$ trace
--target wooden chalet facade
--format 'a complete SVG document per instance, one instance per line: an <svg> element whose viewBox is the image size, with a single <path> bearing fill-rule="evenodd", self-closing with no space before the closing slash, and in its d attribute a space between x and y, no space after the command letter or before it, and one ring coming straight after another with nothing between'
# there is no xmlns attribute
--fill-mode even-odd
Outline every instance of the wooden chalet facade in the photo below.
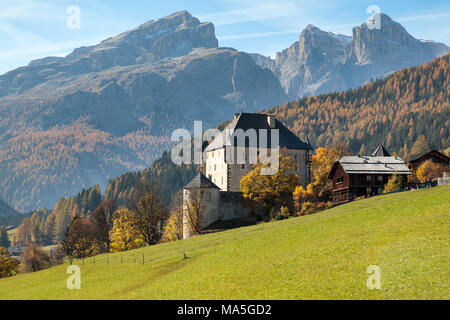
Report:
<svg viewBox="0 0 450 320"><path fill-rule="evenodd" d="M436 150L431 150L431 151L424 153L410 156L408 160L408 164L411 170L416 171L417 171L420 166L425 162L429 160L430 161L437 164L441 164L446 166L450 166L450 158L442 153Z"/></svg>
<svg viewBox="0 0 450 320"><path fill-rule="evenodd" d="M347 202L359 197L368 196L372 196L381 194L390 177L395 173L399 175L406 175L411 174L410 170L401 158L397 157L391 157L381 145L371 156L345 156L340 158L334 163L328 178L332 181L332 195L333 203L338 203Z"/></svg>

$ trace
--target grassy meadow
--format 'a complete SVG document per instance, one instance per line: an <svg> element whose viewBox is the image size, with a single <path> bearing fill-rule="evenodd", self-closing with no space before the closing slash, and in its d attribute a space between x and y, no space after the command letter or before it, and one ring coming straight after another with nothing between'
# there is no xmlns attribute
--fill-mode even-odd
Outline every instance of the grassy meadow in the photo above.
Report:
<svg viewBox="0 0 450 320"><path fill-rule="evenodd" d="M75 263L81 267L81 290L69 290L66 286L68 264L41 271L0 280L0 299L450 299L450 186L421 190L380 196L347 204L313 215L248 227L140 249L120 254L107 254ZM381 267L381 290L369 290L365 282L370 275L365 272L371 264Z"/></svg>

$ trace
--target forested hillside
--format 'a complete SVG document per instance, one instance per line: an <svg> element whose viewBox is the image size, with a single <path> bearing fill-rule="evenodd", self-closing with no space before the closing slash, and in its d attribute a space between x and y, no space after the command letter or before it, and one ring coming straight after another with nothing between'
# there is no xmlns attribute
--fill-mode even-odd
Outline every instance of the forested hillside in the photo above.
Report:
<svg viewBox="0 0 450 320"><path fill-rule="evenodd" d="M0 217L16 215L18 213L13 209L6 203L0 199Z"/></svg>
<svg viewBox="0 0 450 320"><path fill-rule="evenodd" d="M32 243L44 245L56 243L60 243L64 238L65 233L72 220L76 216L81 217L85 217L94 212L94 210L100 206L103 200L115 200L117 205L124 207L128 206L128 198L135 192L138 182L146 182L155 183L162 196L163 201L169 205L173 196L197 174L197 168L193 165L175 165L171 160L170 152L165 152L161 158L154 161L148 169L138 172L132 172L113 179L109 183L104 195L102 195L99 184L92 188L83 190L75 196L71 197L60 198L56 204L54 209L50 211L43 209L27 214L18 229L16 236L13 240L14 245L26 245Z"/></svg>
<svg viewBox="0 0 450 320"><path fill-rule="evenodd" d="M74 197L60 198L56 204L54 210L40 209L34 212L30 212L19 227L13 241L14 245L24 246L32 243L37 244L44 245L61 242L68 227L75 216L84 217L90 213L98 207L102 201L102 195L99 185L89 189L84 189Z"/></svg>
<svg viewBox="0 0 450 320"><path fill-rule="evenodd" d="M105 192L105 199L115 199L119 205L126 206L130 194L132 194L138 181L146 181L156 183L160 191L165 202L168 203L176 192L182 189L185 185L191 181L198 172L196 165L176 165L172 162L170 152L164 152L161 158L154 161L148 169L138 172L127 173L117 178L110 180Z"/></svg>
<svg viewBox="0 0 450 320"><path fill-rule="evenodd" d="M420 66L406 69L394 73L385 79L372 82L356 90L327 94L305 98L267 110L268 113L274 113L291 129L299 136L305 138L307 134L313 146L328 146L341 142L347 143L352 152L366 154L373 151L379 143L384 143L389 150L403 156L415 153L428 144L430 148L445 149L450 146L449 128L450 124L450 70L449 66L450 54Z"/></svg>

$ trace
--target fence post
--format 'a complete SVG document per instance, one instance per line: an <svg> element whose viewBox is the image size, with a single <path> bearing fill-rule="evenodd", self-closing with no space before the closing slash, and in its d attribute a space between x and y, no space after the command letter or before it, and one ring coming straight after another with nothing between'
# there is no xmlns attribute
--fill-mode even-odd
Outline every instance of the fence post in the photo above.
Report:
<svg viewBox="0 0 450 320"><path fill-rule="evenodd" d="M121 265L123 262L123 257L121 253Z"/></svg>
<svg viewBox="0 0 450 320"><path fill-rule="evenodd" d="M143 252L142 257L142 263L144 266L145 260L145 255Z"/></svg>
<svg viewBox="0 0 450 320"><path fill-rule="evenodd" d="M95 255L93 258L93 263L95 266Z"/></svg>

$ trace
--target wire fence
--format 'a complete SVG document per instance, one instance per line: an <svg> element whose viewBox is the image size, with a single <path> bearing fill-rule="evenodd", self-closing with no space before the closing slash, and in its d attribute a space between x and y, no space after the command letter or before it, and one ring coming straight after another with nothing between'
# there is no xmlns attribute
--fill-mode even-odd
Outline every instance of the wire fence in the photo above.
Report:
<svg viewBox="0 0 450 320"><path fill-rule="evenodd" d="M72 263L84 265L100 265L105 264L109 265L132 264L144 264L148 263L152 261L151 257L148 254L146 257L145 253L127 254L123 254L111 253L109 254L104 254L84 259L73 259Z"/></svg>
<svg viewBox="0 0 450 320"><path fill-rule="evenodd" d="M161 260L161 257L155 257L148 254L142 253L134 253L136 254L128 253L107 253L83 259L72 259L72 261L68 261L72 264L87 265L110 265L133 264L140 264L142 265L157 261L157 260ZM180 257L180 259L184 260L189 258L184 252Z"/></svg>

